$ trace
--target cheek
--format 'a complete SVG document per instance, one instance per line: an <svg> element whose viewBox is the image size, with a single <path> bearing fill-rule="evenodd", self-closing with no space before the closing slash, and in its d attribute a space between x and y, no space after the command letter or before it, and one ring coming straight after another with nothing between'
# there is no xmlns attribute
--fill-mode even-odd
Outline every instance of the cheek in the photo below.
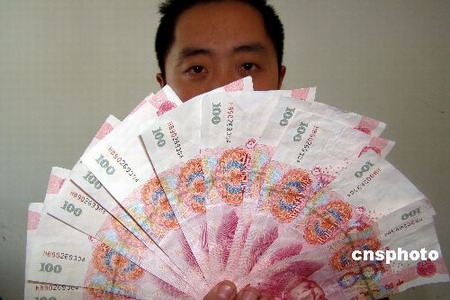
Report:
<svg viewBox="0 0 450 300"><path fill-rule="evenodd" d="M170 81L168 79L168 84L172 87L175 92L180 98L183 102L185 102L190 99L196 96L205 92L207 92L207 90L202 87L203 86L199 84L195 84L188 82L187 82L180 80L175 80L177 79Z"/></svg>
<svg viewBox="0 0 450 300"><path fill-rule="evenodd" d="M258 91L271 90L276 90L280 87L278 87L279 83L279 77L278 72L275 68L275 70L270 70L270 71L258 74L252 75L254 90Z"/></svg>

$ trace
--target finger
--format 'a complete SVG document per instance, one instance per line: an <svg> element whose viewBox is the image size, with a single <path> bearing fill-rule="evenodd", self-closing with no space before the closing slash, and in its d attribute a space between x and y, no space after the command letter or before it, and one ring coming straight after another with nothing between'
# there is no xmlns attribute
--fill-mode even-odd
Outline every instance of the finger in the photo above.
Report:
<svg viewBox="0 0 450 300"><path fill-rule="evenodd" d="M259 299L260 300L273 300L273 299L269 294L265 293L261 293L261 295Z"/></svg>
<svg viewBox="0 0 450 300"><path fill-rule="evenodd" d="M249 286L248 286L244 288L237 294L236 299L237 300L255 300L259 299L260 293L256 288Z"/></svg>
<svg viewBox="0 0 450 300"><path fill-rule="evenodd" d="M226 280L217 284L204 298L204 300L233 300L237 293L237 289L235 284L230 281Z"/></svg>

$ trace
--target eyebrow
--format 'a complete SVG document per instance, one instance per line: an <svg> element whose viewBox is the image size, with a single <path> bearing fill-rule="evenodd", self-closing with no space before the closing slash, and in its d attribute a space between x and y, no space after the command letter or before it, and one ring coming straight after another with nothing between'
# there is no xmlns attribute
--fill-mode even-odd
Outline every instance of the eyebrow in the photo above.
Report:
<svg viewBox="0 0 450 300"><path fill-rule="evenodd" d="M193 57L203 55L211 55L212 53L212 51L208 49L202 48L194 48L188 47L183 49L182 49L179 54L177 60L178 61L177 64L178 66L186 59L190 57Z"/></svg>
<svg viewBox="0 0 450 300"><path fill-rule="evenodd" d="M177 65L179 65L186 59L192 57L204 55L212 55L213 51L209 49L205 48L188 47L181 50L178 56L178 61ZM233 53L263 53L267 52L267 48L259 43L249 43L251 44L246 44L238 46L232 49Z"/></svg>
<svg viewBox="0 0 450 300"><path fill-rule="evenodd" d="M252 44L247 44L236 47L233 50L234 53L248 52L252 52L263 53L267 52L267 48L261 44L259 43L250 43Z"/></svg>

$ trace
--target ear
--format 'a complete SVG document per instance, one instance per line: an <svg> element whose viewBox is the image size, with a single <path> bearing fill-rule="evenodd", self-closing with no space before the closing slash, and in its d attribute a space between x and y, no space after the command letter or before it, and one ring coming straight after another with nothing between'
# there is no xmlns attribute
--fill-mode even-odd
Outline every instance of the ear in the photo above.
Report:
<svg viewBox="0 0 450 300"><path fill-rule="evenodd" d="M286 72L286 68L285 66L281 66L279 73L278 85L278 89L281 89L282 85Z"/></svg>
<svg viewBox="0 0 450 300"><path fill-rule="evenodd" d="M160 86L160 88L163 88L166 84L164 77L162 74L163 73L157 73L156 75L156 79L158 83Z"/></svg>

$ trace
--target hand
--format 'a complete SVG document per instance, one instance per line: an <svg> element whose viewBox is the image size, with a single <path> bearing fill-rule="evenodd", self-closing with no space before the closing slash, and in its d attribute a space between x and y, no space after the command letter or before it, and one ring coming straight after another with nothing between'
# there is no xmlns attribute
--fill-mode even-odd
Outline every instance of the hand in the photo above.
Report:
<svg viewBox="0 0 450 300"><path fill-rule="evenodd" d="M203 300L273 300L270 296L257 290L257 289L250 286L244 287L238 294L236 286L233 282L226 280L219 283L205 296Z"/></svg>

